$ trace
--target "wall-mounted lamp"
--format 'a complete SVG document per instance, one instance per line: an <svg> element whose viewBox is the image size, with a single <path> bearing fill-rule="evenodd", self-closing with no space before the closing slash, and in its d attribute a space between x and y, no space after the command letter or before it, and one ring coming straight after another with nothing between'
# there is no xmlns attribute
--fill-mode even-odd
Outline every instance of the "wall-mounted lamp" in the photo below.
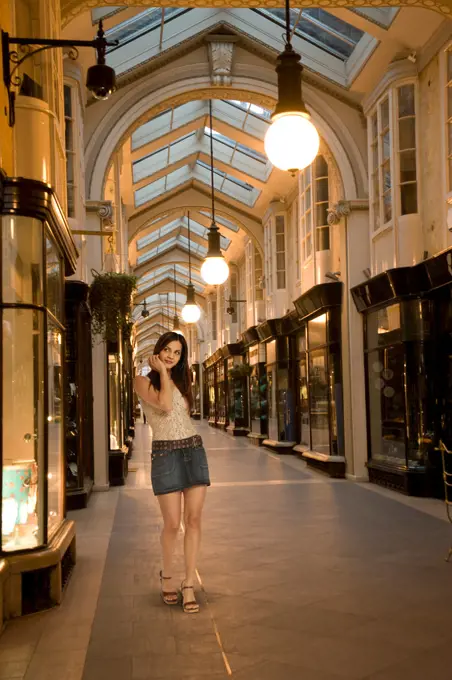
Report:
<svg viewBox="0 0 452 680"><path fill-rule="evenodd" d="M43 51L54 48L65 47L69 48L68 56L75 61L78 57L77 47L93 47L96 51L97 63L88 69L86 85L96 99L107 99L116 89L116 80L115 71L105 63L106 47L119 45L118 41L109 42L105 39L102 20L99 20L97 36L93 41L10 37L9 33L1 31L3 74L3 80L8 92L8 101L9 109L8 120L11 127L15 125L15 103L16 93L14 89L22 86L22 78L17 72L20 66L29 58ZM18 45L23 55L22 57L16 49L11 50L10 45Z"/></svg>
<svg viewBox="0 0 452 680"><path fill-rule="evenodd" d="M227 313L232 316L235 312L235 308L234 308L233 304L242 303L246 303L246 300L242 300L232 299L232 297L229 297L228 303L229 305L226 310Z"/></svg>

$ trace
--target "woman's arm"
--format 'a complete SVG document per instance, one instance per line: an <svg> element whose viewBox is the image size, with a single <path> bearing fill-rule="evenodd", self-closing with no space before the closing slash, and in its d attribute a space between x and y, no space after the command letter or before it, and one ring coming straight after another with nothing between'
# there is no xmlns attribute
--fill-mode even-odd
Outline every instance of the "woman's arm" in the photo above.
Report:
<svg viewBox="0 0 452 680"><path fill-rule="evenodd" d="M144 401L161 410L169 412L173 409L173 399L172 388L166 368L162 363L159 358L152 356L149 363L152 369L156 370L160 373L161 391L156 390L150 383L148 378L141 376L136 376L134 380L134 388L139 397Z"/></svg>

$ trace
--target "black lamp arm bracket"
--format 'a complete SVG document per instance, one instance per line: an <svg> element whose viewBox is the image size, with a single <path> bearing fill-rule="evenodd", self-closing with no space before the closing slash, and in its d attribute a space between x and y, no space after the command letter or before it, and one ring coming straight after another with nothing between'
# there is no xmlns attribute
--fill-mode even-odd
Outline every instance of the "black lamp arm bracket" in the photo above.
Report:
<svg viewBox="0 0 452 680"><path fill-rule="evenodd" d="M118 46L120 41L107 41L104 37L102 22L99 22L99 28L96 39L90 41L80 40L47 39L41 38L26 38L12 37L5 31L1 30L1 40L3 75L3 80L8 92L9 120L9 125L14 127L15 119L15 101L16 93L14 88L20 88L23 79L17 72L20 67L27 59L45 51L55 48L68 48L67 55L71 60L77 60L79 53L77 47L91 47L96 50L98 63L105 63L106 46ZM19 50L10 48L13 44L18 46Z"/></svg>

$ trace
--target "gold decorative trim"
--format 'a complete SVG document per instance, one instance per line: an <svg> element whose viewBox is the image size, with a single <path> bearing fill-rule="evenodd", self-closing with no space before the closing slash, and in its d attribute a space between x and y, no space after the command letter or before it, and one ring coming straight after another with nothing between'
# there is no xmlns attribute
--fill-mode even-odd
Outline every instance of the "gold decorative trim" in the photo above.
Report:
<svg viewBox="0 0 452 680"><path fill-rule="evenodd" d="M208 7L217 8L221 7L238 8L256 7L256 0L121 0L121 5L125 7L151 7L161 7L204 8ZM62 0L61 7L62 25L65 26L72 20L83 12L96 7L114 5L117 0ZM452 0L386 0L385 5L396 7L420 7L433 10L449 17L452 13ZM337 7L381 7L382 0L346 0L322 0L321 4L322 8ZM258 6L263 8L284 7L284 0L261 0ZM302 0L297 3L297 8L310 7L318 7L320 3L310 0Z"/></svg>

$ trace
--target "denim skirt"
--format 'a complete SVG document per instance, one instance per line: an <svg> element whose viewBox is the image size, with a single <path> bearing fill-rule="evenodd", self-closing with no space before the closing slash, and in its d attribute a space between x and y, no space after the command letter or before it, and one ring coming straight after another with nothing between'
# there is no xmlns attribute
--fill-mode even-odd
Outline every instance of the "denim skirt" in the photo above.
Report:
<svg viewBox="0 0 452 680"><path fill-rule="evenodd" d="M196 486L210 486L210 480L207 456L200 436L196 435L187 439L170 441L156 440L152 444L151 462L151 478L154 495L161 495L179 491Z"/></svg>

